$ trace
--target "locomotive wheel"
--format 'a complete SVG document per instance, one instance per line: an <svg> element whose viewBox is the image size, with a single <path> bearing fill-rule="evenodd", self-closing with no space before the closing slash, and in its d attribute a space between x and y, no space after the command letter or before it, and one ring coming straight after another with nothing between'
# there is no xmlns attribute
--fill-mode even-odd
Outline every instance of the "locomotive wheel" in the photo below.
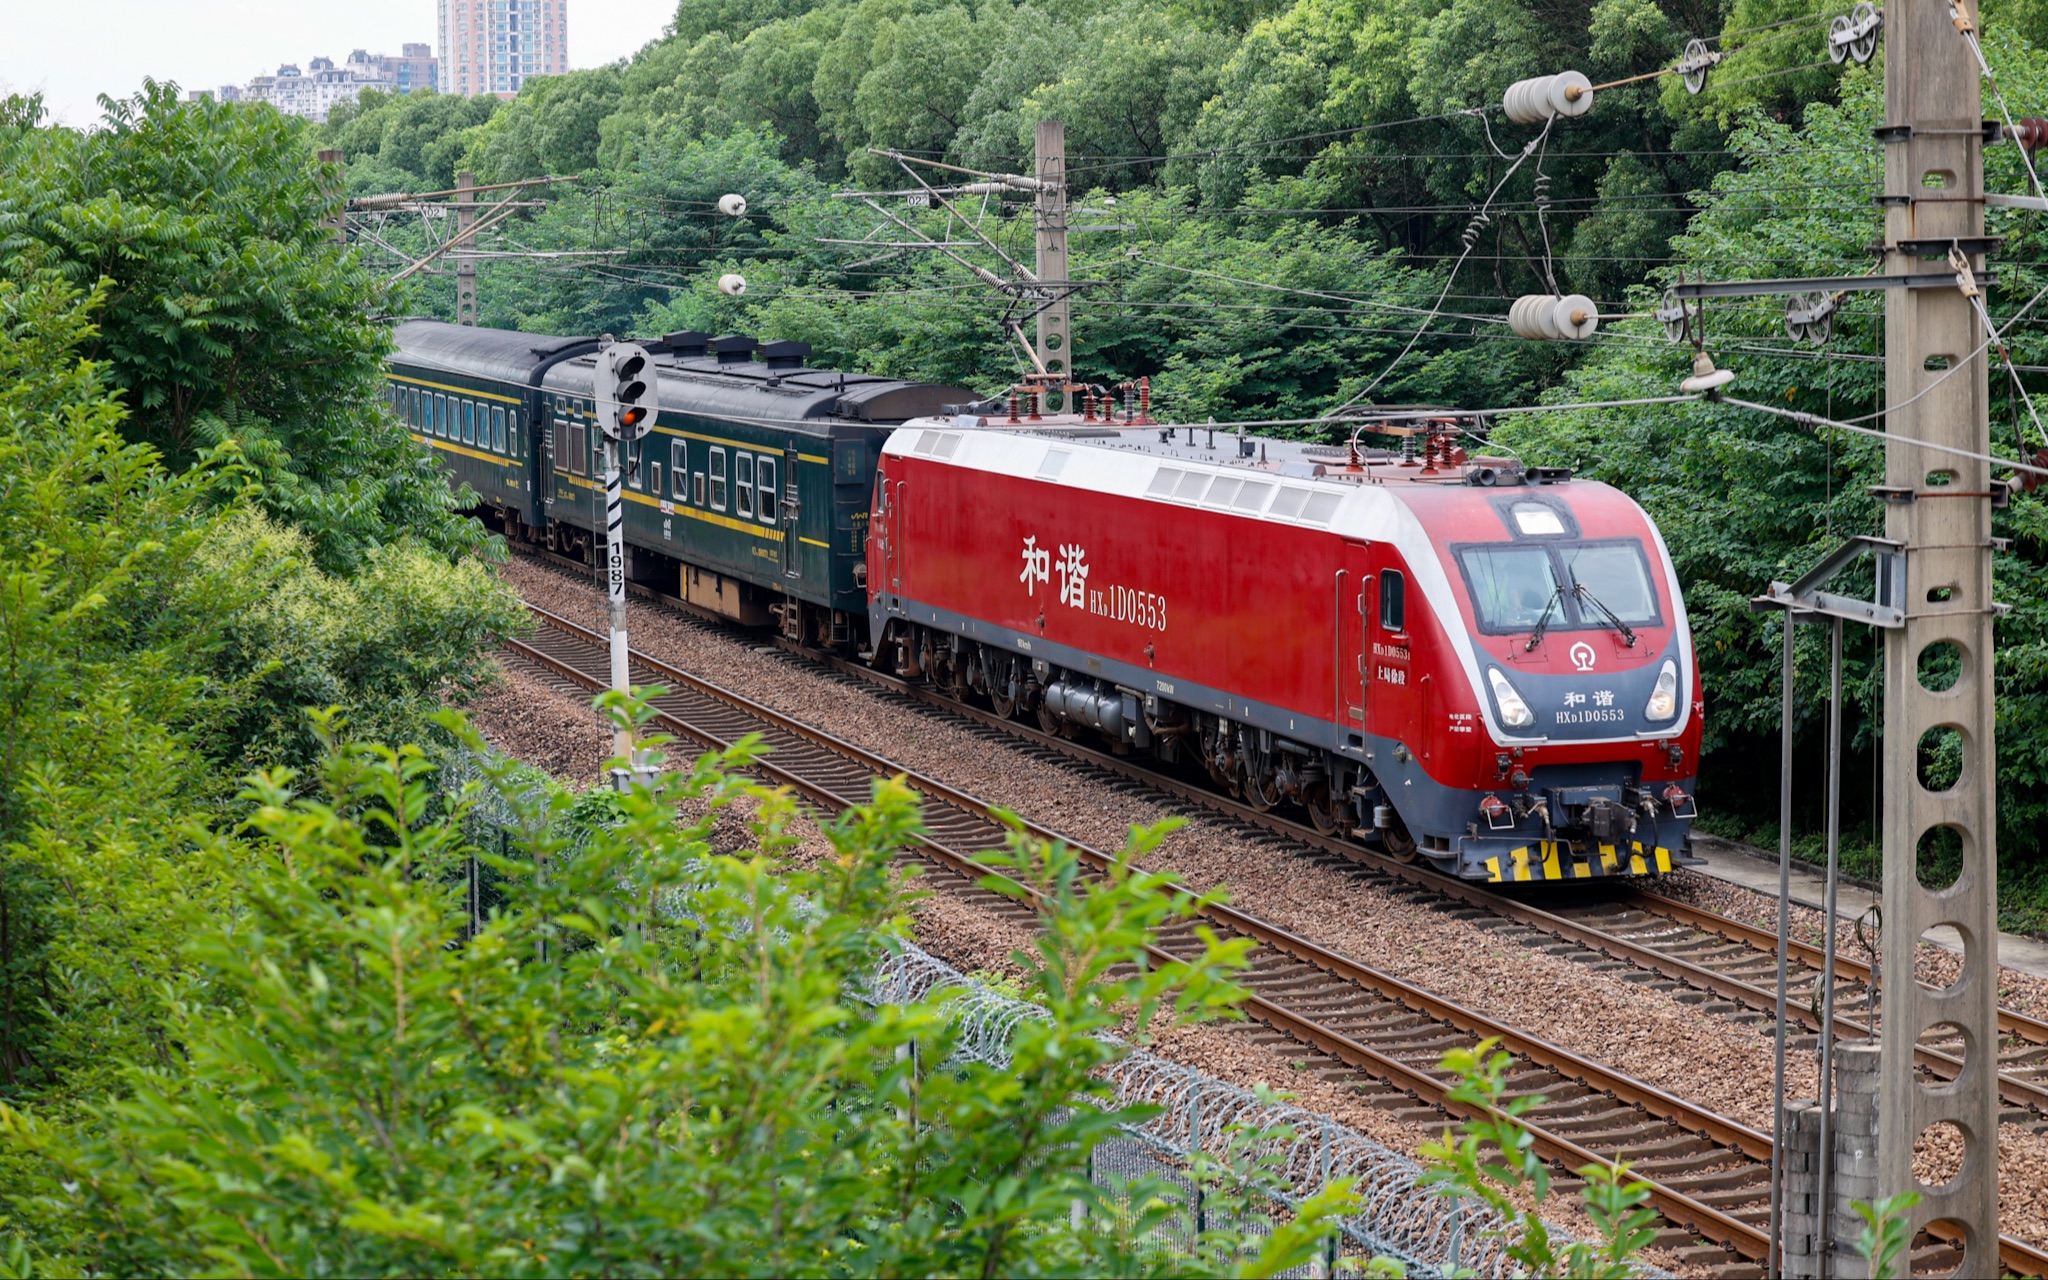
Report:
<svg viewBox="0 0 2048 1280"><path fill-rule="evenodd" d="M1259 812L1267 812L1276 807L1281 798L1277 782L1268 774L1263 761L1254 759L1248 754L1241 784L1243 799L1248 806Z"/></svg>
<svg viewBox="0 0 2048 1280"><path fill-rule="evenodd" d="M1258 812L1267 812L1276 806L1281 798L1279 785L1273 774L1269 754L1260 748L1249 730L1241 730L1239 736L1240 751L1241 793L1245 803Z"/></svg>
<svg viewBox="0 0 2048 1280"><path fill-rule="evenodd" d="M1400 818L1395 814L1391 825L1380 831L1384 851L1392 858L1403 863L1411 863L1417 860L1417 843Z"/></svg>
<svg viewBox="0 0 2048 1280"><path fill-rule="evenodd" d="M1326 780L1310 784L1303 796L1303 802L1315 830L1321 835L1331 836L1339 833L1344 824L1343 806L1333 793L1329 784Z"/></svg>
<svg viewBox="0 0 2048 1280"><path fill-rule="evenodd" d="M1017 700L1006 693L998 691L992 682L989 696L990 704L995 713L1006 720L1015 718L1017 709Z"/></svg>
<svg viewBox="0 0 2048 1280"><path fill-rule="evenodd" d="M1059 717L1054 714L1048 706L1041 702L1037 709L1037 719L1041 730L1048 734L1058 736L1062 733L1063 723Z"/></svg>

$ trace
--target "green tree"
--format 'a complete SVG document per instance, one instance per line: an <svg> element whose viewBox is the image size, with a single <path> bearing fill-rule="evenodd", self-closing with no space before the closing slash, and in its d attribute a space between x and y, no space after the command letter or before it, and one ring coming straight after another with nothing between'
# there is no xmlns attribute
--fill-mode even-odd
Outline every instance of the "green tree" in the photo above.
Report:
<svg viewBox="0 0 2048 1280"><path fill-rule="evenodd" d="M188 988L181 947L189 919L228 910L233 876L203 855L195 834L231 810L238 779L257 763L304 764L319 757L307 712L339 705L369 728L417 738L433 729L429 717L487 677L490 636L519 625L518 607L474 560L458 563L397 534L369 552L360 575L346 580L318 567L307 535L278 527L247 504L247 469L213 461L172 473L153 447L123 438L123 407L107 366L80 357L103 341L93 323L109 288L85 297L48 270L17 281L0 275L0 658L0 1093L35 1097L56 1110L103 1094L120 1059L176 1068L180 1055L164 1028L168 1009Z"/></svg>
<svg viewBox="0 0 2048 1280"><path fill-rule="evenodd" d="M1700 403L1646 411L1580 411L1513 423L1501 437L1533 461L1560 462L1617 485L1645 504L1669 543L1683 584L1709 702L1701 806L1739 829L1776 825L1776 783L1746 763L1774 752L1780 712L1778 622L1750 611L1747 601L1771 580L1792 580L1850 535L1882 531L1868 488L1882 480L1882 442L1838 432L1818 433L1771 416ZM1868 148L1869 131L1882 119L1882 82L1874 67L1845 74L1840 104L1814 104L1798 127L1754 114L1730 139L1744 166L1717 179L1684 235L1671 243L1677 260L1661 278L1755 279L1789 275L1837 275L1868 269L1867 244L1878 226L1867 196L1881 176L1881 158ZM2048 506L2038 493L2023 493L1993 518L1997 534L2012 541L1995 559L1997 597L2013 608L1997 625L1999 844L2007 926L2041 926L2042 834L2048 825ZM1738 373L1737 394L1842 420L1881 409L1882 299L1877 293L1845 294L1834 336L1822 352L1786 346L1781 298L1713 304L1707 331L1716 361ZM1575 401L1669 394L1688 370L1690 350L1651 340L1654 325L1627 321L1566 379L1562 394ZM2048 282L2038 268L2039 217L1993 210L1992 230L2008 236L1990 312L2004 322ZM1849 645L1850 777L1869 776L1879 694L1867 640ZM1803 640L1799 658L1801 771L1819 769L1827 655L1818 635ZM2007 456L2043 444L2001 364L1991 374L1993 449ZM2048 90L2048 56L2007 34L1986 43L2009 94ZM2041 364L2048 356L2039 327L2022 322L2006 338L2016 363ZM1987 155L1987 185L2018 191L2026 183L2016 153ZM1849 824L1870 818L1867 789L1849 785L1843 793ZM1818 822L1817 793L1801 822ZM1654 306L1655 293L1641 290L1639 306Z"/></svg>
<svg viewBox="0 0 2048 1280"><path fill-rule="evenodd" d="M0 274L52 269L81 289L108 281L97 333L83 355L104 363L130 410L123 429L134 439L155 446L176 469L209 455L238 458L250 467L258 498L271 512L307 531L324 566L348 570L395 533L415 536L450 554L481 545L479 527L458 517L443 473L415 447L382 402L388 333L373 320L382 292L324 223L336 210L296 122L269 108L177 100L175 86L151 84L131 100L107 100L104 126L89 133L42 125L38 99L10 99L0 111L0 227Z"/></svg>

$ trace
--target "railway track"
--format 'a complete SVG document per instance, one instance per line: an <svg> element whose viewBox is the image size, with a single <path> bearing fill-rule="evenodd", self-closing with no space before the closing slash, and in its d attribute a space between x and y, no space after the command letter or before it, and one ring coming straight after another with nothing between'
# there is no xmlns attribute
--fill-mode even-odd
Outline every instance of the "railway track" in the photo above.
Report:
<svg viewBox="0 0 2048 1280"><path fill-rule="evenodd" d="M1085 762L1120 778L1204 807L1255 830L1284 837L1384 889L1510 935L1505 939L1619 970L1630 968L1661 989L1697 992L1703 1011L1753 1022L1775 1018L1775 933L1638 887L1621 884L1574 887L1606 897L1600 902L1553 908L1395 859L1270 810L1262 810L1147 765L1000 716L935 690L830 654L782 642L791 655L955 716L971 725L1025 741L1042 750ZM2007 1121L2048 1131L2048 1022L2001 1008L2000 1087ZM1792 969L1787 1013L1812 1036L1821 1028L1816 985L1825 960L1821 948L1796 940L1790 946ZM1938 1080L1952 1079L1961 1071L1961 1042L1932 1035L1916 1049L1918 1069ZM1834 1034L1843 1039L1868 1036L1868 1021L1858 1022L1851 991L1838 990ZM1837 954L1836 976L1867 993L1872 977L1868 962Z"/></svg>
<svg viewBox="0 0 2048 1280"><path fill-rule="evenodd" d="M1374 1104L1427 1117L1467 1112L1448 1096L1452 1080L1435 1065L1446 1048L1491 1036L1518 1059L1510 1087L1517 1094L1541 1093L1549 1100L1521 1120L1540 1156L1567 1169L1625 1161L1650 1188L1652 1205L1670 1226L1659 1243L1683 1249L1695 1239L1716 1247L1688 1255L1731 1276L1754 1274L1767 1246L1769 1136L1325 948L1242 911L1219 904L1203 909L1201 924L1260 943L1245 983L1252 993L1244 1009L1275 1048L1325 1077L1349 1080ZM988 803L646 655L634 653L634 681L672 690L654 701L660 728L711 748L755 732L774 748L758 772L833 813L866 800L875 777L902 774L926 798L926 831L915 852L942 868L946 879L971 888L982 872L975 855L1002 844L1003 830ZM530 639L506 642L516 656L580 689L601 689L609 677L605 636L535 607L542 625ZM2001 1252L2007 1266L2022 1275L2048 1275L2048 1256L2023 1242L2005 1238ZM1184 959L1197 944L1192 923L1163 933L1154 946L1160 959ZM1930 1268L1957 1261L1944 1244L1932 1241L1915 1261ZM1085 861L1100 868L1110 856L1068 840ZM1026 824L1040 838L1061 839L1058 833Z"/></svg>

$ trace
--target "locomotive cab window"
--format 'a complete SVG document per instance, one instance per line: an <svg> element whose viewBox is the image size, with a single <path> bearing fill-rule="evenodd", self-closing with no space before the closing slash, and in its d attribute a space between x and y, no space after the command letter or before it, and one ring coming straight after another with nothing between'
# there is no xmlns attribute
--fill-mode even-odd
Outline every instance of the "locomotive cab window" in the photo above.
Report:
<svg viewBox="0 0 2048 1280"><path fill-rule="evenodd" d="M1633 539L1595 542L1495 543L1454 547L1481 630L1493 634L1529 632L1541 624L1550 631L1610 628L1616 620L1629 626L1658 624L1661 619L1659 603L1642 546Z"/></svg>
<svg viewBox="0 0 2048 1280"><path fill-rule="evenodd" d="M1380 621L1383 629L1390 632L1399 632L1405 630L1405 581L1402 573L1389 569L1380 573Z"/></svg>
<svg viewBox="0 0 2048 1280"><path fill-rule="evenodd" d="M726 450L719 448L711 448L710 453L709 472L710 478L710 505L717 510L724 510L727 504L726 481Z"/></svg>
<svg viewBox="0 0 2048 1280"><path fill-rule="evenodd" d="M1554 626L1568 621L1557 615L1555 603L1559 586L1548 547L1527 544L1504 544L1464 548L1459 554L1471 592L1474 608L1483 629L1494 632L1530 631L1548 611ZM1546 509L1537 508L1543 515L1555 517Z"/></svg>
<svg viewBox="0 0 2048 1280"><path fill-rule="evenodd" d="M777 517L778 496L776 491L777 465L774 459L762 456L757 463L758 503L757 501L759 519L765 523L773 524Z"/></svg>
<svg viewBox="0 0 2048 1280"><path fill-rule="evenodd" d="M1655 624L1659 618L1658 603L1640 547L1631 542L1589 544L1559 549L1567 578L1583 597L1590 597L1627 624ZM1589 624L1598 625L1589 617Z"/></svg>
<svg viewBox="0 0 2048 1280"><path fill-rule="evenodd" d="M670 470L672 478L673 496L680 499L688 499L687 445L683 439L672 440L670 447Z"/></svg>
<svg viewBox="0 0 2048 1280"><path fill-rule="evenodd" d="M746 453L738 453L734 459L734 472L737 514L743 517L751 517L753 513L754 469L754 456Z"/></svg>

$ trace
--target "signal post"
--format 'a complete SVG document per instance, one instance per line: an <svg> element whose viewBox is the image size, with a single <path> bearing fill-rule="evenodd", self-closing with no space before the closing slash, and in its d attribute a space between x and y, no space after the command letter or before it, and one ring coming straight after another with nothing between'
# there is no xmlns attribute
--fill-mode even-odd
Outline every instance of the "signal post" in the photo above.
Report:
<svg viewBox="0 0 2048 1280"><path fill-rule="evenodd" d="M658 408L657 385L646 350L636 344L608 342L600 351L595 372L600 426L604 436L604 478L611 687L621 694L630 692L629 654L626 611L622 487L623 465L628 449L648 433ZM639 769L632 730L623 724L616 727L614 754L629 763L614 776L622 790L638 776Z"/></svg>

